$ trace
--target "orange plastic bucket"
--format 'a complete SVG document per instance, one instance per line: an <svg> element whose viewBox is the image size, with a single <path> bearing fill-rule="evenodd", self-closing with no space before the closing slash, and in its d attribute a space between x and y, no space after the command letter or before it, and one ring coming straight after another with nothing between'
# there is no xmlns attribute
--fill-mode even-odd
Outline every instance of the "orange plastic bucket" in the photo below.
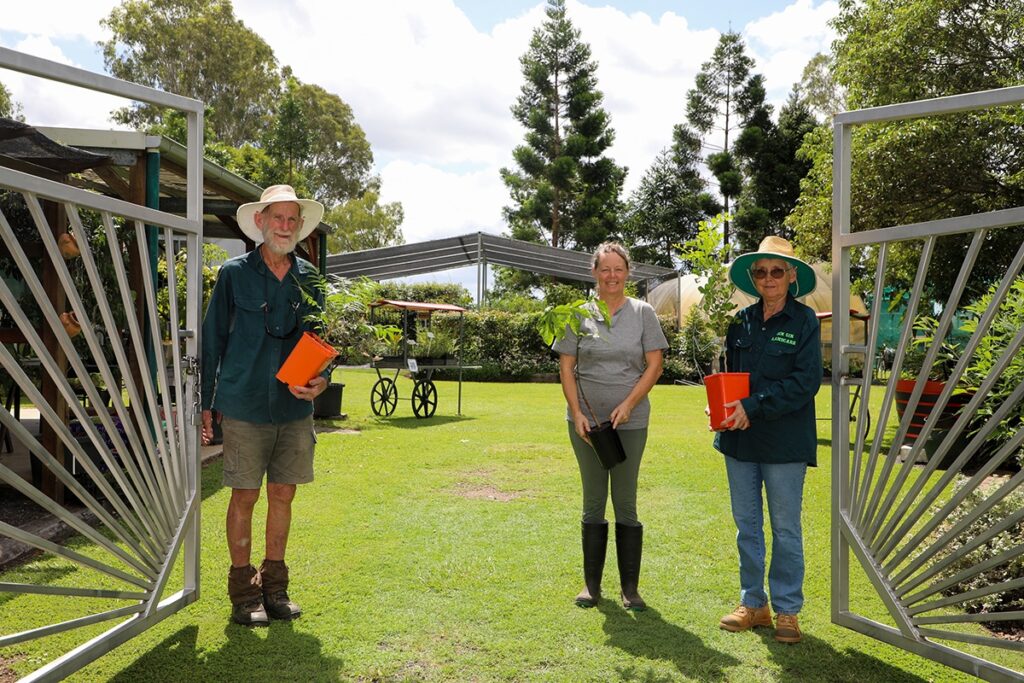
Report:
<svg viewBox="0 0 1024 683"><path fill-rule="evenodd" d="M732 413L734 409L726 409L724 404L733 401L744 398L749 396L749 373L743 372L728 372L708 375L704 379L710 412L710 422L712 429L717 431L721 429L720 425Z"/></svg>
<svg viewBox="0 0 1024 683"><path fill-rule="evenodd" d="M319 336L311 332L305 332L275 376L280 381L290 386L307 386L310 380L325 370L338 353L336 349L322 340Z"/></svg>

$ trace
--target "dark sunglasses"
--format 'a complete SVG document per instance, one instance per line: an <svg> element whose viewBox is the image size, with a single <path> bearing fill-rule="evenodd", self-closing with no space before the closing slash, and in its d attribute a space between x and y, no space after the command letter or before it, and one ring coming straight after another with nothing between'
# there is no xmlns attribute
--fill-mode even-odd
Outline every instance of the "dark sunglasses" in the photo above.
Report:
<svg viewBox="0 0 1024 683"><path fill-rule="evenodd" d="M752 276L755 280L763 280L769 275L774 279L781 279L791 268L774 267L769 270L762 267L749 270Z"/></svg>
<svg viewBox="0 0 1024 683"><path fill-rule="evenodd" d="M299 302L293 302L291 306L293 317L293 324L288 332L282 335L276 334L270 331L269 326L268 315L271 309L269 303L264 303L262 307L264 312L265 331L267 335L275 339L282 340L286 340L292 337L298 329L299 323L297 314L297 310L299 306Z"/></svg>

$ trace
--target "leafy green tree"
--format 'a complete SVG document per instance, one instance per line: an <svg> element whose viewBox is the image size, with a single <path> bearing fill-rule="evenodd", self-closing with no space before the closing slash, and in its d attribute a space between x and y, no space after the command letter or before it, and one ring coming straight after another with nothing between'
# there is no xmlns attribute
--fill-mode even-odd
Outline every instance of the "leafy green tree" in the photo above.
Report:
<svg viewBox="0 0 1024 683"><path fill-rule="evenodd" d="M14 100L12 95L8 88L0 81L0 117L10 118L24 122L24 117L22 113L22 109L21 104Z"/></svg>
<svg viewBox="0 0 1024 683"><path fill-rule="evenodd" d="M763 77L751 73L755 61L747 55L740 33L729 31L721 36L710 60L704 63L695 79L695 87L687 92L686 116L690 125L706 138L716 129L721 130L723 135L721 148L707 157L708 167L717 180L725 209L728 214L731 200L739 196L743 181L743 174L729 146L738 129L745 127L753 115L764 109L764 96ZM723 223L723 244L729 244L729 221Z"/></svg>
<svg viewBox="0 0 1024 683"><path fill-rule="evenodd" d="M503 168L500 175L511 193L513 205L503 210L513 238L537 241L544 240L557 247L592 248L617 232L621 189L626 170L604 155L615 139L609 116L602 106L603 94L597 89L596 64L591 58L591 51L567 16L564 0L548 0L546 21L534 31L529 48L520 60L525 81L512 111L514 118L527 129L525 143L514 149L515 170Z"/></svg>
<svg viewBox="0 0 1024 683"><path fill-rule="evenodd" d="M380 204L378 194L372 190L368 190L360 197L352 199L331 209L325 216L324 221L336 228L328 237L328 250L331 254L403 244L404 240L400 226L404 219L404 210L399 202Z"/></svg>
<svg viewBox="0 0 1024 683"><path fill-rule="evenodd" d="M769 118L767 107L760 107L736 141L735 153L742 163L747 178L738 201L734 227L737 248L741 251L753 250L766 235L778 235L792 240L793 234L784 224L785 219L794 208L800 193L800 182L810 168L810 163L797 155L805 136L818 125L806 105L793 92L780 112L777 124Z"/></svg>
<svg viewBox="0 0 1024 683"><path fill-rule="evenodd" d="M843 1L833 24L839 36L835 45L835 79L846 91L850 110L1015 85L1024 81L1024 4L979 0L867 0L863 2ZM853 230L913 223L1024 205L1024 152L1019 143L1024 113L1017 107L856 127L852 144L851 226ZM826 129L810 135L800 153L813 166L802 184L797 207L787 220L804 254L829 259L831 246L832 136ZM994 230L986 240L974 272L968 296L980 294L989 281L1002 274L1007 257L1019 247L1020 230ZM962 263L967 237L939 239L928 283L928 296L946 298ZM919 243L894 247L887 270L887 283L909 287L917 268ZM858 256L853 265L864 273L873 273L873 255L870 251Z"/></svg>
<svg viewBox="0 0 1024 683"><path fill-rule="evenodd" d="M328 92L319 86L294 80L293 95L303 114L310 137L309 153L299 167L308 183L311 194L330 206L360 198L369 190L379 193L379 179L372 174L373 158L372 150L363 130L355 120L351 107L335 94Z"/></svg>
<svg viewBox="0 0 1024 683"><path fill-rule="evenodd" d="M298 166L303 163L310 154L312 139L311 132L308 127L303 107L296 96L297 83L294 78L288 78L283 95L278 103L275 119L265 146L270 154L286 163L287 169L287 184L293 184L293 177Z"/></svg>
<svg viewBox="0 0 1024 683"><path fill-rule="evenodd" d="M800 81L793 87L797 98L815 117L830 121L832 117L844 109L845 94L834 78L833 73L834 64L831 54L817 53L805 66L802 72Z"/></svg>
<svg viewBox="0 0 1024 683"><path fill-rule="evenodd" d="M701 141L690 128L678 124L673 133L674 143L671 149L661 152L646 173L629 201L623 233L633 258L641 262L674 267L673 255L675 246L696 236L699 223L720 211L721 207L707 189L707 183L698 170L700 161Z"/></svg>
<svg viewBox="0 0 1024 683"><path fill-rule="evenodd" d="M115 77L198 99L210 105L213 128L218 139L232 145L259 140L272 113L272 102L279 90L280 76L276 59L269 45L235 16L230 0L124 0L100 23L112 33L108 40L100 42L107 71ZM118 122L144 128L161 120L165 112L149 105L137 104L117 111L115 117Z"/></svg>

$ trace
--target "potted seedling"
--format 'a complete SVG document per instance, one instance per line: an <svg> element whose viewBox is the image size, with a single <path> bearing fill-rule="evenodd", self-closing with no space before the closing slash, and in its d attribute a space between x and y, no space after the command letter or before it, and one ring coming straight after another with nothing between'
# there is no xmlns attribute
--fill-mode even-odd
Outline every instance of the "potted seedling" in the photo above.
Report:
<svg viewBox="0 0 1024 683"><path fill-rule="evenodd" d="M373 283L363 280L354 281L339 277L320 276L313 281L312 288L323 293L324 307L319 306L316 299L305 286L299 288L311 313L305 318L317 332L306 332L276 376L283 382L304 386L313 378L352 356L367 355L374 341L394 337L396 330L391 326L372 325L366 321L368 289ZM314 417L335 417L340 415L344 384L332 382L314 402Z"/></svg>
<svg viewBox="0 0 1024 683"><path fill-rule="evenodd" d="M570 330L579 338L583 334L582 321L597 315L610 327L612 318L606 303L599 299L585 300L579 299L570 303L546 307L537 324L537 328L543 340L549 347L557 341L563 339ZM595 414L582 390L577 377L577 385L585 410L592 425L588 435L590 443L603 467L608 470L626 459L626 455L618 435L610 421L601 419Z"/></svg>
<svg viewBox="0 0 1024 683"><path fill-rule="evenodd" d="M697 236L683 244L681 251L682 258L690 263L694 272L700 273L705 281L698 288L703 295L696 307L707 322L713 333L716 347L712 362L713 373L704 377L712 428L717 428L733 411L725 408L723 404L749 396L749 373L729 372L725 365L725 339L736 305L732 300L734 288L728 277L728 262L731 257L731 248L727 245L722 245L719 228L728 216L720 214L711 220L700 222Z"/></svg>

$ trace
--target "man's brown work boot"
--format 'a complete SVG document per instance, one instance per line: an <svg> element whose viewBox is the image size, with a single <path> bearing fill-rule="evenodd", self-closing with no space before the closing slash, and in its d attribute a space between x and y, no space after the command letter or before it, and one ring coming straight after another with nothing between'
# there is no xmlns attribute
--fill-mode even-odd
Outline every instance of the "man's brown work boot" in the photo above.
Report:
<svg viewBox="0 0 1024 683"><path fill-rule="evenodd" d="M720 628L733 632L738 632L761 626L772 626L772 620L770 610L767 605L755 608L740 604L733 612L722 617L720 621Z"/></svg>
<svg viewBox="0 0 1024 683"><path fill-rule="evenodd" d="M251 564L244 567L230 567L228 581L228 592L232 605L232 620L239 624L247 626L265 626L269 624L269 619L263 603L263 596L260 573Z"/></svg>
<svg viewBox="0 0 1024 683"><path fill-rule="evenodd" d="M776 641L784 643L796 643L800 642L802 635L798 623L798 618L796 614L776 614L776 628L774 638Z"/></svg>
<svg viewBox="0 0 1024 683"><path fill-rule="evenodd" d="M283 560L273 561L264 559L260 569L262 578L263 602L271 618L281 620L290 620L298 617L301 613L301 608L294 602L290 600L287 591L289 580L288 568Z"/></svg>

